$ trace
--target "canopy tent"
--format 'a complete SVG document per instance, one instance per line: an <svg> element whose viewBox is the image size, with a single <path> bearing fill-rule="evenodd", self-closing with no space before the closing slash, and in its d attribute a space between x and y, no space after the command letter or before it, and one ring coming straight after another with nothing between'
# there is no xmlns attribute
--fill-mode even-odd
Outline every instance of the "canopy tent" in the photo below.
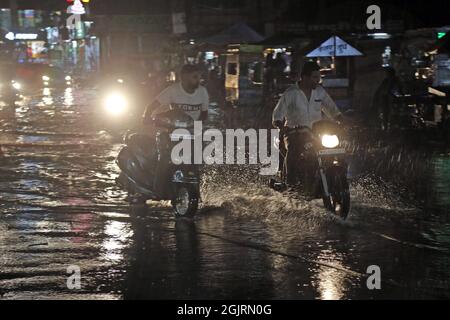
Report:
<svg viewBox="0 0 450 320"><path fill-rule="evenodd" d="M306 57L310 58L321 57L343 57L362 56L363 54L358 50L337 36L332 36L321 44L321 45L306 55Z"/></svg>
<svg viewBox="0 0 450 320"><path fill-rule="evenodd" d="M241 44L256 43L264 40L264 37L262 36L246 24L244 23L238 23L219 33L215 35L199 40L200 43L208 44L213 45L222 46L230 44Z"/></svg>

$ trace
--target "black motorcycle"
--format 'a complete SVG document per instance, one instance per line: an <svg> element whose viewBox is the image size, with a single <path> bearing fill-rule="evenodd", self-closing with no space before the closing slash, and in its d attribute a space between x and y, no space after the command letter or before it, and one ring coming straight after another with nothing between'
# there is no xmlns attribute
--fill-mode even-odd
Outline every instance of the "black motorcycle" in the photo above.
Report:
<svg viewBox="0 0 450 320"><path fill-rule="evenodd" d="M313 198L322 198L326 209L344 219L346 219L350 210L350 197L349 184L347 178L347 172L348 166L345 160L346 152L343 139L344 133L340 126L332 121L326 120L322 120L315 123L312 130L306 127L294 128L285 134L297 134L302 136L300 140L304 142L303 148L298 156L298 175L297 179L302 186L302 192ZM281 181L274 179L270 179L270 187L276 190L281 191L286 189L286 175L284 165L280 171ZM286 156L282 146L279 148L282 156Z"/></svg>
<svg viewBox="0 0 450 320"><path fill-rule="evenodd" d="M18 81L14 80L10 81L5 81L4 83L0 83L1 91L1 97L3 101L7 104L11 106L14 106L16 102L20 100L22 96L21 97L22 86Z"/></svg>
<svg viewBox="0 0 450 320"><path fill-rule="evenodd" d="M120 151L116 161L122 172L116 181L128 192L128 200L133 203L139 202L144 204L146 200L162 201L170 199L176 217L192 217L196 213L200 199L200 178L198 166L194 164L175 164L171 162L171 148L182 139L194 143L194 137L192 133L194 125L192 118L183 112L174 110L157 116L152 122L157 128L157 133L154 142L149 136L139 134L125 135L125 145ZM191 134L174 134L174 130L180 128L185 129ZM158 181L157 177L164 177L163 181Z"/></svg>

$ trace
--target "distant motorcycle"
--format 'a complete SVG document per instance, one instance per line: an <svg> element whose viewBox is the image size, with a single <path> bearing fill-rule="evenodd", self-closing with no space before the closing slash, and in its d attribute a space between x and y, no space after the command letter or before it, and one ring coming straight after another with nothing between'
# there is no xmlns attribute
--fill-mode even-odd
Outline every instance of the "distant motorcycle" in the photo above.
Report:
<svg viewBox="0 0 450 320"><path fill-rule="evenodd" d="M332 121L326 120L322 120L315 123L312 130L306 127L295 128L286 133L303 135L304 147L298 155L299 163L299 173L297 178L301 182L303 191L307 193L314 198L322 198L324 205L326 209L346 220L350 210L350 197L349 184L347 178L347 172L348 166L345 160L346 150L342 140L343 132L339 125ZM270 187L276 190L281 191L286 189L286 175L284 166L280 171L281 181L272 178L269 183ZM280 150L281 154L285 156L282 150ZM279 147L279 140L277 144Z"/></svg>
<svg viewBox="0 0 450 320"><path fill-rule="evenodd" d="M154 123L158 129L156 139L153 143L147 135L134 134L125 136L125 145L120 151L116 161L122 172L116 181L128 192L128 198L131 203L143 203L147 200L153 200L157 201L170 200L172 204L174 213L178 217L190 217L196 214L200 198L200 180L198 166L191 164L174 165L170 160L171 148L176 142L171 140L185 139L194 142L194 136L190 134L174 137L173 130L181 128L192 131L194 124L192 118L181 111L172 111L156 117ZM158 169L158 161L166 161L168 165L168 171L166 177L165 184L160 182L156 184L155 179Z"/></svg>
<svg viewBox="0 0 450 320"><path fill-rule="evenodd" d="M129 128L138 123L148 103L149 99L145 96L146 90L142 84L132 79L124 77L111 77L99 85L98 99L96 105L96 109L98 117L99 127L114 135L121 135Z"/></svg>
<svg viewBox="0 0 450 320"><path fill-rule="evenodd" d="M15 80L12 80L12 81L1 83L1 92L2 100L7 104L11 106L14 106L16 101L19 101L21 98L22 84Z"/></svg>

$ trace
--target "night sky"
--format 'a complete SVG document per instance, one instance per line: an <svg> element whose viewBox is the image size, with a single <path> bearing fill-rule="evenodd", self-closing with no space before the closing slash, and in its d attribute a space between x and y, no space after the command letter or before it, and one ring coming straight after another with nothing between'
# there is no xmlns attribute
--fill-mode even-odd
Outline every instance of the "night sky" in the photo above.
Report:
<svg viewBox="0 0 450 320"><path fill-rule="evenodd" d="M388 1L384 0L372 1L365 0L359 1L354 0L348 1L325 0L319 1L308 1L296 0L291 3L290 8L282 18L287 20L310 23L334 23L338 21L351 21L356 23L363 22L365 18L365 8L371 4L378 4L382 9L382 18L405 19L408 28L425 27L434 27L446 25L450 25L449 4L448 0L428 0L410 1L406 0ZM93 14L154 14L170 12L170 0L91 0L91 9ZM64 10L67 6L67 0L17 0L20 8L31 8L49 10ZM9 7L9 0L0 0L0 7ZM197 0L186 0L187 6ZM215 0L215 5L220 4L221 0ZM273 0L260 0L264 2ZM221 1L226 4L226 0Z"/></svg>

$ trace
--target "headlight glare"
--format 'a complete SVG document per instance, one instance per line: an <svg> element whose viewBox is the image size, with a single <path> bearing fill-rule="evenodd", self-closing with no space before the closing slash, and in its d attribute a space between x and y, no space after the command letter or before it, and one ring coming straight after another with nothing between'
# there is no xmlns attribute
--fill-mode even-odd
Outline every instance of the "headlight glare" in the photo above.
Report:
<svg viewBox="0 0 450 320"><path fill-rule="evenodd" d="M113 93L106 97L104 104L105 110L114 115L118 115L124 112L128 105L126 98L121 94L117 93Z"/></svg>
<svg viewBox="0 0 450 320"><path fill-rule="evenodd" d="M338 135L326 135L326 134L322 136L322 146L326 148L334 148L338 146L339 144L339 140L337 136Z"/></svg>
<svg viewBox="0 0 450 320"><path fill-rule="evenodd" d="M12 84L13 88L17 90L21 90L22 86L20 83L13 81Z"/></svg>

